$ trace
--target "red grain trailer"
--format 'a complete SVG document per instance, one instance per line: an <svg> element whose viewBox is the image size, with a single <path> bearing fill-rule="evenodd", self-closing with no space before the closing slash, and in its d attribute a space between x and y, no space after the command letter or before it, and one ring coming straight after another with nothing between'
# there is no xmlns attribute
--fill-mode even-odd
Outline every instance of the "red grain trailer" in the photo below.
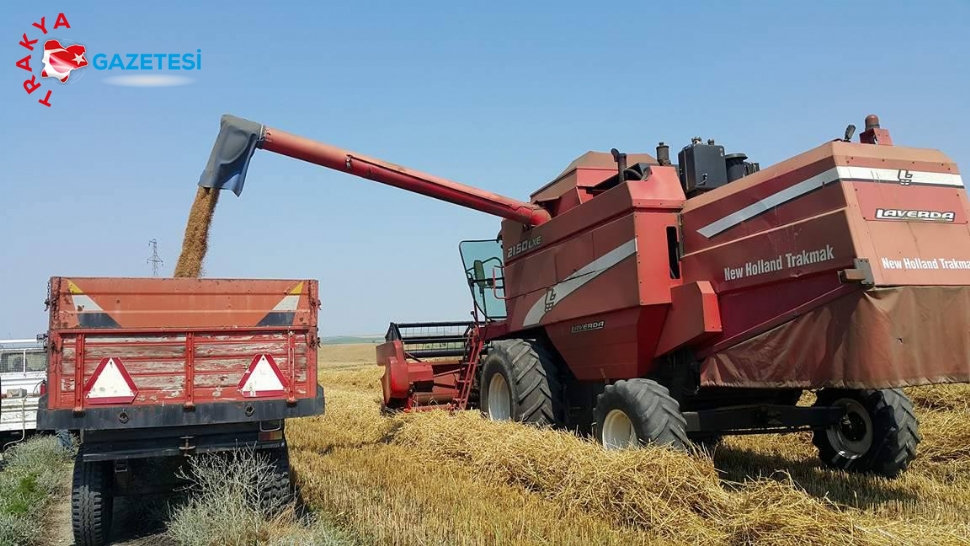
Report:
<svg viewBox="0 0 970 546"><path fill-rule="evenodd" d="M81 440L73 477L72 522L77 546L106 544L110 532L113 497L171 490L175 469L193 454L253 448L269 456L276 470L272 485L264 493L265 501L276 503L290 497L290 480L284 419L323 414L325 397L316 377L318 288L316 280L246 280L167 278L110 278L52 277L49 287L49 330L45 337L49 359L48 382L38 410L38 430L77 430Z"/></svg>

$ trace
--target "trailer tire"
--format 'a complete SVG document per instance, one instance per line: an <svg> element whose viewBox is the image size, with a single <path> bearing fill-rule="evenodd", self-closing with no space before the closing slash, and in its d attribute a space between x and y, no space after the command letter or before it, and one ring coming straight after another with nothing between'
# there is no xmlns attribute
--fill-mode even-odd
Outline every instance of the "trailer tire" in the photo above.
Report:
<svg viewBox="0 0 970 546"><path fill-rule="evenodd" d="M911 461L915 458L917 445L922 439L918 429L919 424L911 401L898 389L862 390L822 389L818 394L817 406L844 405L848 411L845 419L836 426L814 431L813 443L818 449L819 457L826 466L845 471L880 475L887 478L895 478L908 468Z"/></svg>
<svg viewBox="0 0 970 546"><path fill-rule="evenodd" d="M686 421L676 400L670 396L668 389L653 380L640 378L621 380L607 386L598 397L594 411L594 432L599 442L607 449L622 449L648 444L659 444L686 451L691 442L688 438Z"/></svg>
<svg viewBox="0 0 970 546"><path fill-rule="evenodd" d="M60 446L66 451L72 454L72 458L75 453L78 442L76 435L69 430L63 429L55 431L55 436L57 439Z"/></svg>
<svg viewBox="0 0 970 546"><path fill-rule="evenodd" d="M72 490L72 527L75 546L103 546L108 544L112 521L113 499L112 485L113 479L113 464L109 461L85 462L78 457L74 464Z"/></svg>
<svg viewBox="0 0 970 546"><path fill-rule="evenodd" d="M494 341L484 361L480 384L480 410L490 420L512 420L540 426L560 427L565 423L564 389L553 354L537 340L511 339Z"/></svg>
<svg viewBox="0 0 970 546"><path fill-rule="evenodd" d="M288 454L288 446L276 449L268 450L270 471L260 495L261 509L271 517L277 515L293 498L292 477Z"/></svg>

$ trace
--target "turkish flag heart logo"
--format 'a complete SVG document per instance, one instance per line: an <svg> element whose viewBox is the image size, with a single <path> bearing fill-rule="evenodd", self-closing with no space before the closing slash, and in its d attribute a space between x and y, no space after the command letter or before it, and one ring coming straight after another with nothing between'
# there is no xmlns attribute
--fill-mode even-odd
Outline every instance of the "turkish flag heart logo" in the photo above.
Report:
<svg viewBox="0 0 970 546"><path fill-rule="evenodd" d="M49 40L45 43L43 59L44 68L41 74L44 77L49 77L57 79L63 83L69 79L72 71L89 65L85 57L86 49L84 45L74 44L64 48L58 40Z"/></svg>

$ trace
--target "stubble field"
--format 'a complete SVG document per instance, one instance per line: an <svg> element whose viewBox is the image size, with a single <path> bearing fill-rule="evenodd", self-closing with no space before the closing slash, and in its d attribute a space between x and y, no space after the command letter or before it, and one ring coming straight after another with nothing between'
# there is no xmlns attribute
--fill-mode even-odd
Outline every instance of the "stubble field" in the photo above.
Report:
<svg viewBox="0 0 970 546"><path fill-rule="evenodd" d="M916 405L923 438L916 461L902 478L894 480L843 474L821 467L808 434L729 437L710 459L650 448L632 452L605 452L597 445L568 434L514 424L488 422L472 411L452 416L440 411L389 417L379 414L381 370L374 363L374 345L328 345L321 347L320 380L326 390L327 415L291 421L286 429L297 482L305 503L363 544L401 545L528 544L860 544L970 544L970 385L908 389ZM812 402L809 394L800 403Z"/></svg>

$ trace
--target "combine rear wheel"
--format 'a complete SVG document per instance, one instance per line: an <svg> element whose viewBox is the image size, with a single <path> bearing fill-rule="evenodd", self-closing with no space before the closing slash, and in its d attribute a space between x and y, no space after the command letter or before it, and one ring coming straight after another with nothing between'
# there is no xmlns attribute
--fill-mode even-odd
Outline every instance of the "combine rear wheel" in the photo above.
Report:
<svg viewBox="0 0 970 546"><path fill-rule="evenodd" d="M677 449L686 450L689 443L686 430L686 421L680 410L678 402L670 396L666 388L652 380L639 378L627 380L621 380L606 387L598 397L594 413L594 433L606 449L618 449L633 448L645 444L658 444L671 446Z"/></svg>
<svg viewBox="0 0 970 546"><path fill-rule="evenodd" d="M74 463L71 506L72 510L72 524L75 546L102 546L108 544L112 521L113 499L112 487L114 470L111 461L84 462L79 456Z"/></svg>
<svg viewBox="0 0 970 546"><path fill-rule="evenodd" d="M813 443L818 449L820 459L828 466L842 470L853 472L878 474L888 478L894 478L904 471L915 457L917 444L921 441L916 418L911 401L898 389L868 390L852 390L826 389L819 392L816 406L840 406L845 408L846 414L838 424L814 432Z"/></svg>
<svg viewBox="0 0 970 546"><path fill-rule="evenodd" d="M565 405L563 399L563 386L559 378L554 356L539 342L534 340L512 339L495 341L485 358L480 385L480 406L483 413L492 420L512 420L536 425L561 426L565 421Z"/></svg>

